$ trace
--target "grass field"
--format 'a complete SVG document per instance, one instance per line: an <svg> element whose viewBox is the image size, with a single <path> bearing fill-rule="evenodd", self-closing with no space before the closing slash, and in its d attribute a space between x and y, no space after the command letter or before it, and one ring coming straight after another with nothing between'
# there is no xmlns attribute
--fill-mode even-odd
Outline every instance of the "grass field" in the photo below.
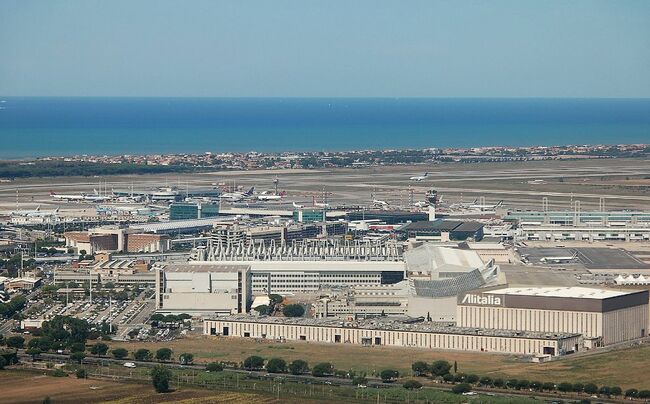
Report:
<svg viewBox="0 0 650 404"><path fill-rule="evenodd" d="M154 351L164 346L172 349L175 355L185 352L194 353L196 362L225 361L240 362L248 356L257 355L267 358L279 357L289 361L296 359L307 360L311 365L321 362L331 362L336 369L363 371L370 375L379 373L382 369L391 368L399 370L401 374L409 375L411 364L419 360L430 362L440 359L458 363L458 371L493 377L514 378L524 378L530 380L558 382L566 381L587 383L593 382L599 385L619 386L625 388L650 389L650 345L621 350L565 359L542 364L524 363L512 356L493 354L427 350L408 348L364 347L348 345L319 344L295 342L279 343L263 343L248 339L199 336L194 336L165 343L141 343L111 342L111 348L122 347L132 351L143 347Z"/></svg>

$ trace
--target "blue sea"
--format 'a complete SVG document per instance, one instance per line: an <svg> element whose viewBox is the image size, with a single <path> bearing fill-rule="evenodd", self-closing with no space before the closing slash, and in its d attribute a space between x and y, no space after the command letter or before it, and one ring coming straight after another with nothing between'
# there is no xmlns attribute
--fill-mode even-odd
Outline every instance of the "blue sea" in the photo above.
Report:
<svg viewBox="0 0 650 404"><path fill-rule="evenodd" d="M650 99L506 99L308 98L35 98L0 97L0 158L13 158L91 154L104 155L158 153L249 151L269 152L288 151L327 151L404 148L548 145L650 143Z"/></svg>

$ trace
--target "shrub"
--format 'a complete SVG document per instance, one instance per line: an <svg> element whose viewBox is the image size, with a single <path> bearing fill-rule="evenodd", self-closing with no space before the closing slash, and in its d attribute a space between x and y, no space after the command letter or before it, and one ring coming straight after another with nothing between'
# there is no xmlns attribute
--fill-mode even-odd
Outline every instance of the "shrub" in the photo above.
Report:
<svg viewBox="0 0 650 404"><path fill-rule="evenodd" d="M617 386L614 386L610 388L610 394L616 396L618 396L622 394L622 390L621 388Z"/></svg>
<svg viewBox="0 0 650 404"><path fill-rule="evenodd" d="M257 306L253 309L261 315L268 315L269 313L269 306L267 305L259 305L261 306Z"/></svg>
<svg viewBox="0 0 650 404"><path fill-rule="evenodd" d="M194 359L194 355L191 353L181 353L183 354L179 355L179 360L180 364L187 365L192 364Z"/></svg>
<svg viewBox="0 0 650 404"><path fill-rule="evenodd" d="M584 392L590 394L596 394L598 391L598 386L593 383L586 383L584 387Z"/></svg>
<svg viewBox="0 0 650 404"><path fill-rule="evenodd" d="M568 392L572 391L573 387L574 386L570 383L566 382L563 382L557 385L559 386L557 387L560 392Z"/></svg>
<svg viewBox="0 0 650 404"><path fill-rule="evenodd" d="M408 380L404 382L402 386L407 389L418 389L422 388L422 384L419 382L415 380Z"/></svg>
<svg viewBox="0 0 650 404"><path fill-rule="evenodd" d="M61 369L55 369L54 371L50 373L51 376L56 377L67 377L68 375L66 372Z"/></svg>
<svg viewBox="0 0 650 404"><path fill-rule="evenodd" d="M252 356L248 357L244 360L243 365L244 369L249 370L255 370L263 368L264 364L264 360L262 357L258 356Z"/></svg>
<svg viewBox="0 0 650 404"><path fill-rule="evenodd" d="M487 377L482 377L479 381L479 383L483 386L491 386L493 382L491 378L486 376Z"/></svg>
<svg viewBox="0 0 650 404"><path fill-rule="evenodd" d="M513 389L517 388L518 384L518 380L516 379L509 379L508 381L507 379L505 386L508 388Z"/></svg>
<svg viewBox="0 0 650 404"><path fill-rule="evenodd" d="M454 381L454 375L448 373L443 376L442 377L444 381L449 383Z"/></svg>
<svg viewBox="0 0 650 404"><path fill-rule="evenodd" d="M480 377L474 374L470 374L466 376L465 380L467 383L474 384L478 382Z"/></svg>
<svg viewBox="0 0 650 404"><path fill-rule="evenodd" d="M286 361L280 358L270 358L266 365L266 370L270 373L282 373L286 372L287 364L286 366Z"/></svg>
<svg viewBox="0 0 650 404"><path fill-rule="evenodd" d="M91 349L91 354L95 355L102 356L106 354L109 348L105 343L100 342L93 345Z"/></svg>
<svg viewBox="0 0 650 404"><path fill-rule="evenodd" d="M456 394L461 394L466 393L471 391L471 387L469 384L465 383L455 385L452 389L452 392Z"/></svg>
<svg viewBox="0 0 650 404"><path fill-rule="evenodd" d="M136 351L133 354L134 359L135 359L139 361L150 361L152 358L152 354L150 350L143 348L141 348Z"/></svg>
<svg viewBox="0 0 650 404"><path fill-rule="evenodd" d="M304 315L305 311L304 307L302 305L298 304L292 304L285 306L282 311L285 317L301 317Z"/></svg>
<svg viewBox="0 0 650 404"><path fill-rule="evenodd" d="M162 365L156 365L150 372L153 385L157 393L164 393L169 391L169 382L172 376L171 371Z"/></svg>
<svg viewBox="0 0 650 404"><path fill-rule="evenodd" d="M625 396L633 398L638 397L638 390L633 388L625 391Z"/></svg>
<svg viewBox="0 0 650 404"><path fill-rule="evenodd" d="M466 377L467 376L463 373L455 373L457 374L453 375L453 381L456 383L460 383L465 381Z"/></svg>
<svg viewBox="0 0 650 404"><path fill-rule="evenodd" d="M112 354L114 358L119 359L123 359L127 357L128 356L128 352L126 349L122 348L116 348L111 351L111 355Z"/></svg>
<svg viewBox="0 0 650 404"><path fill-rule="evenodd" d="M549 391L554 391L556 387L554 383L550 382L546 382L542 384L542 390Z"/></svg>
<svg viewBox="0 0 650 404"><path fill-rule="evenodd" d="M71 359L78 362L78 363L82 363L82 362L85 357L86 356L84 352L74 352L70 355L70 359Z"/></svg>
<svg viewBox="0 0 650 404"><path fill-rule="evenodd" d="M362 385L366 385L368 381L367 382L367 378L363 375L361 375L353 377L352 382L352 384L357 386Z"/></svg>
<svg viewBox="0 0 650 404"><path fill-rule="evenodd" d="M599 394L609 396L611 395L611 391L609 387L608 386L604 386L600 388L598 392Z"/></svg>
<svg viewBox="0 0 650 404"><path fill-rule="evenodd" d="M416 362L412 364L412 369L415 375L417 376L426 375L429 371L429 366L426 362L420 361Z"/></svg>
<svg viewBox="0 0 650 404"><path fill-rule="evenodd" d="M528 389L530 384L528 380L522 379L520 380L518 380L517 387L517 389Z"/></svg>
<svg viewBox="0 0 650 404"><path fill-rule="evenodd" d="M304 374L309 372L308 362L298 359L290 363L288 368L291 374L296 375Z"/></svg>
<svg viewBox="0 0 650 404"><path fill-rule="evenodd" d="M70 352L74 353L75 352L84 352L86 347L84 346L86 345L80 342L75 342L77 343L72 343L69 347Z"/></svg>
<svg viewBox="0 0 650 404"><path fill-rule="evenodd" d="M325 362L323 363L319 363L313 367L312 371L312 375L316 377L321 377L325 376L330 375L333 373L333 367L331 363Z"/></svg>
<svg viewBox="0 0 650 404"><path fill-rule="evenodd" d="M79 368L75 373L77 378L82 379L86 379L87 377L87 372L85 369L81 368Z"/></svg>
<svg viewBox="0 0 650 404"><path fill-rule="evenodd" d="M381 371L380 376L383 382L387 383L388 382L392 382L399 377L399 372L395 370L391 369L386 369Z"/></svg>
<svg viewBox="0 0 650 404"><path fill-rule="evenodd" d="M433 375L438 376L444 376L444 375L449 373L450 370L452 365L448 362L443 360L439 360L432 363L430 369Z"/></svg>
<svg viewBox="0 0 650 404"><path fill-rule="evenodd" d="M223 371L224 367L223 364L217 362L213 362L206 365L206 370L212 372L218 372Z"/></svg>
<svg viewBox="0 0 650 404"><path fill-rule="evenodd" d="M11 336L13 337L6 338L5 343L7 347L16 348L23 348L25 339L21 336Z"/></svg>
<svg viewBox="0 0 650 404"><path fill-rule="evenodd" d="M581 383L577 383L573 384L572 390L575 392L583 392L584 390L584 385Z"/></svg>
<svg viewBox="0 0 650 404"><path fill-rule="evenodd" d="M495 387L500 388L504 387L505 383L504 379L498 378L496 379L495 379L493 383Z"/></svg>
<svg viewBox="0 0 650 404"><path fill-rule="evenodd" d="M7 364L7 360L3 357L5 356L0 356L0 371L1 369L2 371Z"/></svg>
<svg viewBox="0 0 650 404"><path fill-rule="evenodd" d="M638 398L644 398L642 399L649 398L650 398L650 390L640 390L638 393Z"/></svg>
<svg viewBox="0 0 650 404"><path fill-rule="evenodd" d="M168 361L171 359L173 352L171 349L167 348L161 348L156 351L155 358L159 361Z"/></svg>

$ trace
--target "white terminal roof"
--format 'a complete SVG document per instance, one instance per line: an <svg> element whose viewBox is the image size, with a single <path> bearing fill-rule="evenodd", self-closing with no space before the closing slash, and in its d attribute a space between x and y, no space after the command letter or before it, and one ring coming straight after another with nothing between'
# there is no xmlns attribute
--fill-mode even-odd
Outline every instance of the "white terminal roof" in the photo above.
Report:
<svg viewBox="0 0 650 404"><path fill-rule="evenodd" d="M608 289L602 289L582 287L511 287L509 288L498 289L483 292L483 293L503 295L535 296L573 298L604 299L622 296L630 294L630 291L620 291Z"/></svg>

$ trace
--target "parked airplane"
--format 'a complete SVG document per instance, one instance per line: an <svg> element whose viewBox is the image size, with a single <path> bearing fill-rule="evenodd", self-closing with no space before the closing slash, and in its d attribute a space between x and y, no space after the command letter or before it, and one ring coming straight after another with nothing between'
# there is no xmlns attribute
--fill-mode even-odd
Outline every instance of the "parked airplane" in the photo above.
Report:
<svg viewBox="0 0 650 404"><path fill-rule="evenodd" d="M304 208L304 205L298 204L296 202L292 202L293 207L299 209Z"/></svg>
<svg viewBox="0 0 650 404"><path fill-rule="evenodd" d="M77 194L58 194L52 191L50 193L51 197L56 200L77 201L85 201L98 202L105 201L111 198L107 196L102 196L98 194L96 189L94 195L83 194L85 193Z"/></svg>
<svg viewBox="0 0 650 404"><path fill-rule="evenodd" d="M577 252L570 256L554 256L542 257L540 260L541 262L554 264L569 263L573 262L576 258L577 254Z"/></svg>
<svg viewBox="0 0 650 404"><path fill-rule="evenodd" d="M387 207L389 205L388 202L381 200L376 200L376 199L372 201L374 205L382 206L383 207Z"/></svg>
<svg viewBox="0 0 650 404"><path fill-rule="evenodd" d="M410 180L419 182L424 180L428 177L429 173L430 172L425 172L424 175L420 176L416 176L410 177Z"/></svg>
<svg viewBox="0 0 650 404"><path fill-rule="evenodd" d="M224 193L219 196L219 198L224 199L231 201L239 201L246 198L253 196L254 192L254 187L251 187L249 190L243 193L241 192L236 192Z"/></svg>
<svg viewBox="0 0 650 404"><path fill-rule="evenodd" d="M413 206L416 207L423 208L428 206L430 205L426 202L422 201L418 201L418 202L413 203Z"/></svg>
<svg viewBox="0 0 650 404"><path fill-rule="evenodd" d="M315 202L314 205L316 207L329 208L330 206L330 204L326 203L321 203Z"/></svg>
<svg viewBox="0 0 650 404"><path fill-rule="evenodd" d="M267 191L263 192L257 196L257 199L261 201L270 201L281 200L286 194L287 193L283 191L278 194L270 193Z"/></svg>
<svg viewBox="0 0 650 404"><path fill-rule="evenodd" d="M463 203L453 204L449 207L453 208L457 208L477 210L484 211L493 211L502 206L504 201L499 201L495 204L477 204L478 199L475 199L472 203L466 204Z"/></svg>
<svg viewBox="0 0 650 404"><path fill-rule="evenodd" d="M53 215L59 213L59 207L51 211L45 211L41 210L40 204L33 210L24 210L12 211L11 214L12 216L33 217L43 217Z"/></svg>

